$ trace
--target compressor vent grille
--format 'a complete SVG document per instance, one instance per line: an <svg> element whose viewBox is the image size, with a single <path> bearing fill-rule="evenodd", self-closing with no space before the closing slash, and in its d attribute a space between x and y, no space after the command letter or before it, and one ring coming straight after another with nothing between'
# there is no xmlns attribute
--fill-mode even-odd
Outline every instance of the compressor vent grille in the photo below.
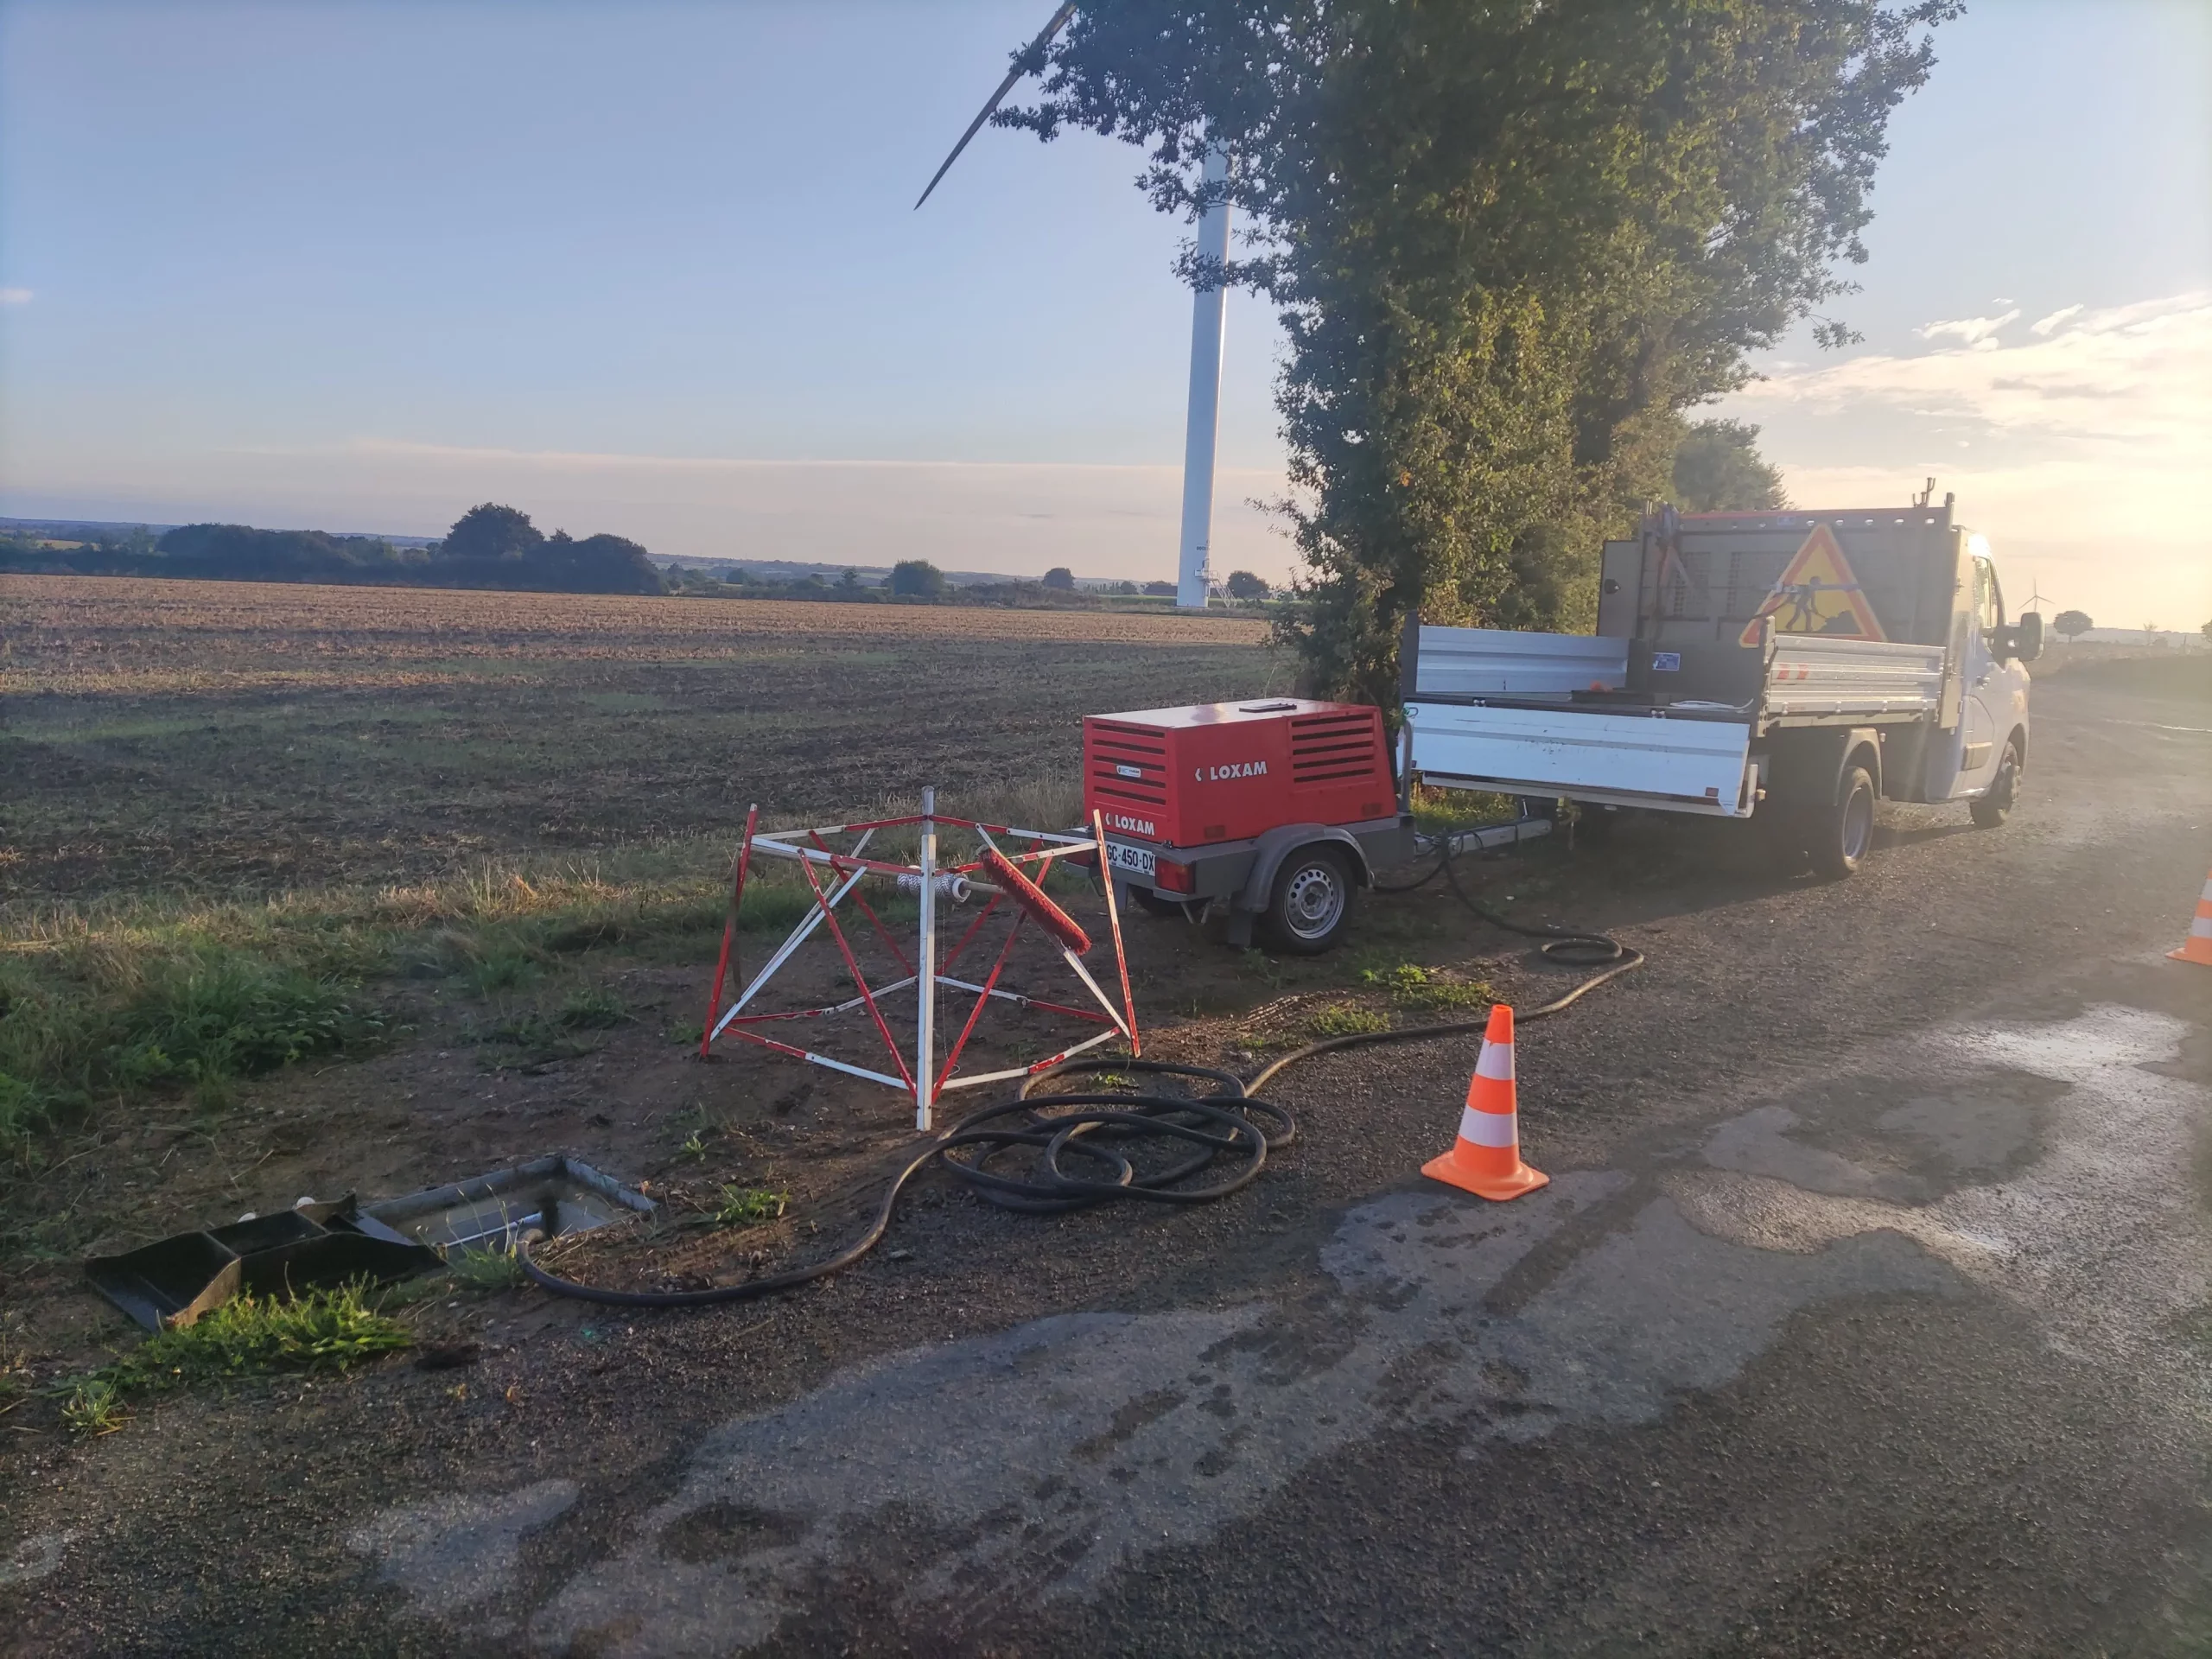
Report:
<svg viewBox="0 0 2212 1659"><path fill-rule="evenodd" d="M1346 781L1378 776L1378 747L1374 731L1374 715L1364 709L1348 712L1305 715L1292 721L1291 752L1294 783L1301 785Z"/></svg>
<svg viewBox="0 0 2212 1659"><path fill-rule="evenodd" d="M1154 808L1166 806L1166 742L1160 733L1093 720L1086 724L1090 741L1086 782L1095 797Z"/></svg>

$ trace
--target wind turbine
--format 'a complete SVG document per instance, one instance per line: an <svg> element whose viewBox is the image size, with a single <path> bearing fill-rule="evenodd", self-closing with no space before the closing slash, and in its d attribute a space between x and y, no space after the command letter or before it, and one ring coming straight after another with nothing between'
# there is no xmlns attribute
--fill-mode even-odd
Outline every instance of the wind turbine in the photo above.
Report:
<svg viewBox="0 0 2212 1659"><path fill-rule="evenodd" d="M2031 593L2019 603L2022 612L2040 611L2043 606L2050 602L2047 597L2040 594L2039 585L2035 580L2031 570Z"/></svg>
<svg viewBox="0 0 2212 1659"><path fill-rule="evenodd" d="M1214 580L1209 557L1225 321L1225 288L1194 289L1185 451L1176 602L1179 609L1205 609ZM1065 0L1026 49L934 175L914 207L918 210L963 151L1020 79L1042 69L1046 50L1077 10L1073 0ZM1202 260L1215 269L1228 257L1230 211L1224 187L1230 173L1226 149L1217 144L1208 148L1201 175L1208 201L1198 221L1196 248Z"/></svg>

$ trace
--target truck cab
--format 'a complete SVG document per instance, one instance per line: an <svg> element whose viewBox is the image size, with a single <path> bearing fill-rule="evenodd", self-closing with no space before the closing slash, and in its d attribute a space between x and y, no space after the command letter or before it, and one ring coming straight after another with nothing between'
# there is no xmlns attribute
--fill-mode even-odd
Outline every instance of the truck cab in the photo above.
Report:
<svg viewBox="0 0 2212 1659"><path fill-rule="evenodd" d="M2040 649L2040 619L2009 621L1999 574L1985 538L1969 534L1964 642L1960 650L1961 706L1955 732L1929 747L1929 772L1921 798L1931 801L1967 798L1977 803L1976 821L2000 821L2012 806L2027 751L2029 684L2026 660ZM2022 639L2023 630L2035 636L2031 643Z"/></svg>

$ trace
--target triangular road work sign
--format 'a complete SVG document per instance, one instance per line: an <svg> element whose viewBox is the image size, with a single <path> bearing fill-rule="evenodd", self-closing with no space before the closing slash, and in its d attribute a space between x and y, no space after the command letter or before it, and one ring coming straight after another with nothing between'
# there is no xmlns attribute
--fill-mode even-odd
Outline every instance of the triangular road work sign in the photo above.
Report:
<svg viewBox="0 0 2212 1659"><path fill-rule="evenodd" d="M1776 631L1883 641L1887 637L1867 601L1843 550L1827 524L1817 524L1798 550L1738 639L1746 647L1758 644L1760 620L1771 616Z"/></svg>

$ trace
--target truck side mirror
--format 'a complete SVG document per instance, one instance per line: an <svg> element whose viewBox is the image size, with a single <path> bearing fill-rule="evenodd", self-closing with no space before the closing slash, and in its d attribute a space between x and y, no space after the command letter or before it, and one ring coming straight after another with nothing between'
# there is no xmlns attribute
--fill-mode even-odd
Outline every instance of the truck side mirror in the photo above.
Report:
<svg viewBox="0 0 2212 1659"><path fill-rule="evenodd" d="M2043 652L2045 642L2044 620L2039 613L2028 612L2022 614L2010 631L2011 654L2023 663L2034 662Z"/></svg>

